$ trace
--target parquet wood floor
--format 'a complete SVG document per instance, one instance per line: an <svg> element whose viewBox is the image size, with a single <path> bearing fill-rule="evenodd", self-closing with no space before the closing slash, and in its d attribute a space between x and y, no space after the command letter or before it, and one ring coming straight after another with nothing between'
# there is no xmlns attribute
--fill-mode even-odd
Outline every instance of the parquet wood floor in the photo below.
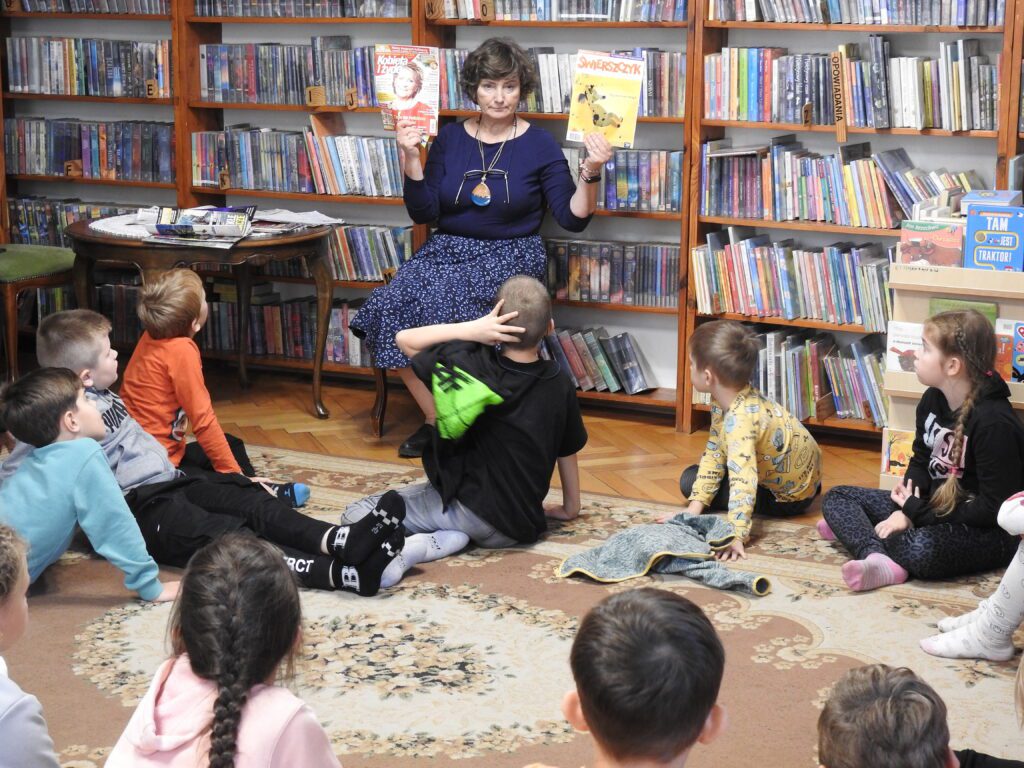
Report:
<svg viewBox="0 0 1024 768"><path fill-rule="evenodd" d="M207 363L207 380L223 428L250 443L340 456L419 465L418 461L397 458L397 447L419 424L419 411L400 384L392 384L384 437L373 437L368 413L375 397L371 385L359 382L325 381L324 400L332 417L321 421L312 415L309 378L286 374L252 371L253 386L247 390L240 389L234 369ZM677 479L682 469L698 460L707 438L706 430L689 435L677 433L668 417L587 407L583 413L590 440L580 456L582 491L667 503L681 502ZM872 487L877 485L880 440L817 434L824 456L824 488L847 483ZM807 519L818 518L819 505L816 501Z"/></svg>

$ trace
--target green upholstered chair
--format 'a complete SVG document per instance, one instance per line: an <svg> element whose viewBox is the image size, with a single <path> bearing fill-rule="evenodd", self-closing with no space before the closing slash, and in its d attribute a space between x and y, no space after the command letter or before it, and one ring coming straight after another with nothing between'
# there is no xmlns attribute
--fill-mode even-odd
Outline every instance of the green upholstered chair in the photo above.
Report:
<svg viewBox="0 0 1024 768"><path fill-rule="evenodd" d="M75 256L72 250L58 247L17 244L0 244L0 286L2 290L4 313L4 331L7 367L6 374L8 382L18 377L18 346L17 297L21 291L33 288L65 285L71 282L71 272Z"/></svg>

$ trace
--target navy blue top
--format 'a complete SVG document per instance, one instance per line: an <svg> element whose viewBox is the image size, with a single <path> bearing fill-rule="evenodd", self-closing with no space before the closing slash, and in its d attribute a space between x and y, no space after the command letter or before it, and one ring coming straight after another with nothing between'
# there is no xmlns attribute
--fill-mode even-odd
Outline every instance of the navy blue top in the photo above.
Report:
<svg viewBox="0 0 1024 768"><path fill-rule="evenodd" d="M462 123L449 123L442 127L429 152L422 180L405 179L404 198L410 217L419 225L436 221L440 232L486 240L502 239L534 235L539 231L545 208L549 207L558 223L569 232L582 232L589 223L591 217L579 218L570 211L570 200L576 188L560 146L548 131L531 126L520 135L508 140L495 168L508 171L508 203L506 199L505 180L499 175L488 175L487 184L491 192L491 204L485 207L474 205L470 193L480 180L479 175L463 180L465 171L482 170L477 140L468 134ZM498 143L483 143L485 161L489 164L502 144Z"/></svg>

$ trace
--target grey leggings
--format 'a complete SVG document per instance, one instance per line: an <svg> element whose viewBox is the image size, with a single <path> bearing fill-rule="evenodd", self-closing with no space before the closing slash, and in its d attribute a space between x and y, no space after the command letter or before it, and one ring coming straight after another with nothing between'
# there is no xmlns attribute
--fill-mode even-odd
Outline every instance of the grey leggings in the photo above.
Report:
<svg viewBox="0 0 1024 768"><path fill-rule="evenodd" d="M466 533L476 545L487 548L501 548L513 546L518 542L502 533L479 517L459 501L454 499L446 508L439 494L428 481L397 490L406 503L405 530L410 533L430 533L441 530L454 530ZM364 498L348 506L341 517L341 524L346 525L356 522L374 509L383 492Z"/></svg>

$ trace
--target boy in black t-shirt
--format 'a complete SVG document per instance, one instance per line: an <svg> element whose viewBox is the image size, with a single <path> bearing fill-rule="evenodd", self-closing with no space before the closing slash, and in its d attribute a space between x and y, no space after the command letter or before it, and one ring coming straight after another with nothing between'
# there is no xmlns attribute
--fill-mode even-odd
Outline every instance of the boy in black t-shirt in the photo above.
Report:
<svg viewBox="0 0 1024 768"><path fill-rule="evenodd" d="M577 454L588 440L572 383L555 361L539 359L538 343L553 328L550 299L544 286L532 277L516 276L501 285L494 310L478 320L403 330L396 335L397 344L411 359L415 373L434 394L439 418L422 460L428 481L398 490L406 502L405 528L412 533L460 531L479 546L495 548L534 542L547 528L546 517L570 521L579 514L580 496ZM373 508L379 496L370 496L350 506L341 519L354 522ZM564 496L562 505L543 505L557 463ZM434 536L436 552L428 553L427 560L450 554L457 537Z"/></svg>

